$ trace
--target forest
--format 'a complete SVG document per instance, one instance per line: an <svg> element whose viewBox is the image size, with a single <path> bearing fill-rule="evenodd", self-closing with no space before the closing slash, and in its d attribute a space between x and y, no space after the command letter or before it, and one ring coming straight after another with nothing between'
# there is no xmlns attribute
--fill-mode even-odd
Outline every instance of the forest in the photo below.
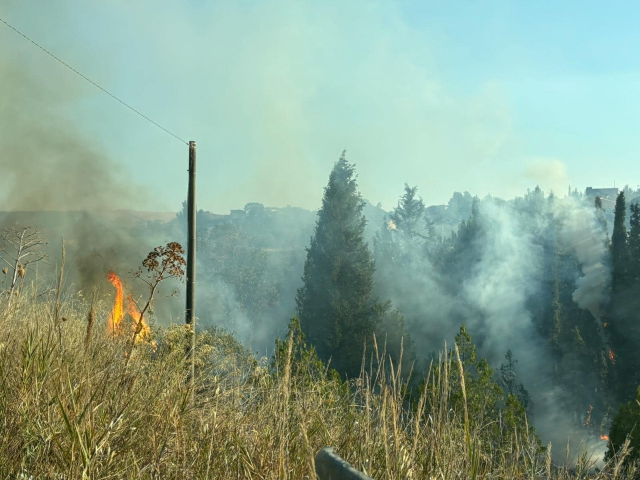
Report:
<svg viewBox="0 0 640 480"><path fill-rule="evenodd" d="M631 429L630 410L638 414L635 402L640 384L640 303L640 191L625 186L614 199L589 196L570 188L562 197L537 187L511 200L454 192L447 205L427 207L416 186L405 184L395 208L388 213L360 197L356 171L343 154L331 174L317 215L297 208L269 209L258 203L249 203L236 221L212 221L206 211L199 211L199 265L207 301L202 321L226 326L249 345L262 351L286 328L283 320L298 315L303 332L321 359L345 377L357 378L363 363L363 349L371 352L373 336L386 345L387 351L396 362L403 350L403 367L407 373L413 364L413 379L417 385L446 341L450 345L462 334L474 344L484 365L477 370L502 388L503 405L511 394L527 412L542 438L557 444L586 442L603 450L611 433L611 447L617 450ZM176 221L184 221L184 213L179 212Z"/></svg>
<svg viewBox="0 0 640 480"><path fill-rule="evenodd" d="M638 57L640 2L623 4L498 1L487 2L402 0L227 2L88 1L28 2L0 0L0 303L0 479L190 479L327 480L326 461L346 472L345 461L367 480L640 480L640 198Z"/></svg>
<svg viewBox="0 0 640 480"><path fill-rule="evenodd" d="M226 215L197 211L197 350L195 391L185 394L182 307L183 275L182 245L186 244L186 204L173 216L118 211L5 212L0 215L4 228L4 331L0 351L4 385L0 389L0 407L9 436L0 442L0 464L5 470L127 475L178 475L177 464L193 459L189 472L243 477L300 478L313 472L313 451L330 442L360 469L381 478L417 478L446 468L452 477L567 478L635 478L640 439L634 428L640 417L640 299L640 191L625 187L613 198L583 194L574 188L562 196L536 188L510 200L454 192L446 205L427 206L417 185L399 186L397 206L388 212L360 196L356 170L344 152L332 168L317 212L295 207L271 208L255 201ZM133 318L134 341L119 336L115 318ZM29 261L16 262L23 244L34 254ZM235 448L252 449L245 458L231 455ZM46 241L64 233L61 262L58 242ZM149 275L134 266L156 245L142 265ZM273 418L266 431L258 426L267 415ZM86 414L92 407L105 424ZM382 434L382 444L369 437L374 431ZM164 428L156 422L165 417L173 419ZM228 439L224 446L215 444L219 434ZM207 460L198 451L208 441ZM137 429L135 444L125 439ZM437 438L451 442L444 451ZM94 375L107 375L93 386Z"/></svg>

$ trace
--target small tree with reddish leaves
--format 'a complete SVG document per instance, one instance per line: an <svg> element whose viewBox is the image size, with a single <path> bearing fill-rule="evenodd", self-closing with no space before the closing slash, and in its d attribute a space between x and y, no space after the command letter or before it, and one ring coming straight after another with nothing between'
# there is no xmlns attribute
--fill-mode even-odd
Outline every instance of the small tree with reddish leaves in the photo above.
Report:
<svg viewBox="0 0 640 480"><path fill-rule="evenodd" d="M149 296L144 308L141 309L139 318L135 319L136 325L131 345L131 349L135 344L136 339L143 329L143 322L144 314L148 311L152 311L153 307L153 303L160 283L165 280L174 279L182 280L185 274L185 268L186 262L183 256L185 252L182 246L176 242L170 242L165 246L159 246L149 253L142 263L142 267L133 272L134 278L138 278L147 284L149 288ZM175 289L172 295L178 293Z"/></svg>

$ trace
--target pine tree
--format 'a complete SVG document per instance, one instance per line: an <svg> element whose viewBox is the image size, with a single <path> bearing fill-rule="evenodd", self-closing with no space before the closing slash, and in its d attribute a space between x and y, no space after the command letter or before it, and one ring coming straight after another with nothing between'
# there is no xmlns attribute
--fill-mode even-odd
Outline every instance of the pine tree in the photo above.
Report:
<svg viewBox="0 0 640 480"><path fill-rule="evenodd" d="M591 429L605 418L607 410L607 382L609 371L608 345L606 348L607 356L603 359L602 354L606 344L605 339L608 329L602 332L602 319L597 319L587 310L580 308L573 298L575 290L575 279L583 275L582 267L572 248L568 248L563 242L556 241L563 227L564 217L553 215L548 218L549 224L547 251L549 262L545 275L549 280L546 298L547 305L541 332L549 341L552 355L548 357L554 368L554 380L566 390L566 402L562 407L568 412L574 411L574 418L586 423L585 412L589 411L589 428ZM521 402L526 403L522 397Z"/></svg>
<svg viewBox="0 0 640 480"><path fill-rule="evenodd" d="M596 196L595 201L596 216L604 234L606 238L606 244L610 249L610 241L608 237L608 227L606 218L603 207L602 200L600 196Z"/></svg>
<svg viewBox="0 0 640 480"><path fill-rule="evenodd" d="M640 345L640 297L637 292L640 292L640 203L635 203L630 205L631 214L630 219L630 228L628 238L628 254L629 262L627 272L629 299L629 303L627 310L631 318L631 323L637 335L637 345Z"/></svg>
<svg viewBox="0 0 640 480"><path fill-rule="evenodd" d="M333 376L335 371L326 371L325 366L319 359L315 350L312 346L307 345L305 336L301 329L299 319L294 317L290 320L288 329L290 334L284 339L277 339L273 355L271 361L271 370L278 375L284 375L287 369L285 364L289 363L289 370L292 377L301 377L297 380L307 383L323 378L326 372L329 376ZM290 340L292 342L291 347L291 354L288 353Z"/></svg>
<svg viewBox="0 0 640 480"><path fill-rule="evenodd" d="M331 173L318 216L314 235L308 248L303 277L304 284L298 291L296 300L301 326L309 341L316 349L320 359L326 362L331 358L331 366L341 373L353 377L360 372L364 344L370 341L380 324L381 312L381 307L372 296L374 263L364 236L366 220L362 213L365 204L358 191L354 166L348 163L344 151Z"/></svg>
<svg viewBox="0 0 640 480"><path fill-rule="evenodd" d="M550 339L552 350L558 357L561 353L560 341L562 333L562 305L560 302L560 287L558 278L557 265L555 265L553 271L554 274L552 298L552 305L551 309L552 313L552 319Z"/></svg>
<svg viewBox="0 0 640 480"><path fill-rule="evenodd" d="M390 217L399 231L404 233L411 238L419 233L417 230L424 216L425 210L425 205L422 199L417 194L417 186L411 187L405 183L405 192L399 201L397 206L394 210Z"/></svg>
<svg viewBox="0 0 640 480"><path fill-rule="evenodd" d="M442 240L439 236L436 230L435 222L427 216L425 216L425 227L426 233L424 245L424 252L428 259L433 259L437 253L442 242Z"/></svg>
<svg viewBox="0 0 640 480"><path fill-rule="evenodd" d="M640 380L640 359L637 354L637 350L640 339L640 328L637 321L637 312L634 308L637 302L632 280L633 268L630 264L630 245L625 223L626 213L625 195L623 190L617 197L614 219L614 228L611 242L612 270L612 289L610 337L614 354L616 358L615 368L616 386L619 400L625 402L631 398ZM634 225L637 223L634 217ZM634 233L638 230L636 226Z"/></svg>
<svg viewBox="0 0 640 480"><path fill-rule="evenodd" d="M481 424L488 418L494 418L500 415L501 405L505 405L501 413L507 422L504 426L506 431L499 433L498 426L490 427L498 436L511 435L517 429L526 428L526 413L519 397L525 399L529 405L529 395L523 385L515 382L515 375L512 379L513 393L505 392L498 383L500 379L494 378L494 371L490 367L486 359L478 359L477 350L464 324L456 336L455 341L464 371L466 403L471 421ZM460 371L455 366L450 372L450 380L452 387L451 401L455 410L461 409L464 398L460 386ZM507 359L511 362L508 367L501 368L501 374L504 374L507 368L511 368L514 373L515 362L510 354ZM449 352L455 364L457 358L455 352Z"/></svg>
<svg viewBox="0 0 640 480"><path fill-rule="evenodd" d="M457 234L452 233L453 248L449 251L449 258L440 263L443 274L447 275L452 285L459 285L465 280L465 276L472 266L476 264L479 260L481 255L479 246L482 244L486 233L481 220L480 201L476 196L473 200L470 217L468 219L461 222Z"/></svg>
<svg viewBox="0 0 640 480"><path fill-rule="evenodd" d="M531 398L529 393L521 382L517 382L516 365L519 362L515 359L512 351L508 350L505 356L507 363L500 366L500 375L499 377L502 388L507 395L514 395L518 400L524 409L528 409L531 404Z"/></svg>
<svg viewBox="0 0 640 480"><path fill-rule="evenodd" d="M626 279L628 254L627 243L627 234L625 222L626 214L626 204L624 192L620 192L616 200L613 232L611 242L611 248L613 267L613 276L612 281L614 292L622 287Z"/></svg>
<svg viewBox="0 0 640 480"><path fill-rule="evenodd" d="M628 238L629 270L630 278L631 283L637 288L640 287L640 202L635 203L630 205L631 214L630 219L630 228Z"/></svg>
<svg viewBox="0 0 640 480"><path fill-rule="evenodd" d="M376 231L373 242L376 263L376 267L389 264L389 269L398 262L398 258L399 250L395 236L396 231L395 224L385 218L377 231Z"/></svg>
<svg viewBox="0 0 640 480"><path fill-rule="evenodd" d="M397 237L397 231L393 228L396 224L390 223L385 219L375 235L373 241L375 264L377 274L378 272L376 286L378 294L394 297L398 294L398 282L396 282L396 276L402 269L402 264L401 260L402 248Z"/></svg>
<svg viewBox="0 0 640 480"><path fill-rule="evenodd" d="M636 397L627 403L622 405L613 420L609 435L610 439L608 449L605 456L606 461L612 458L620 450L627 438L630 440L631 454L625 459L625 463L631 463L640 459L640 431L637 429L640 424L640 388L637 388Z"/></svg>

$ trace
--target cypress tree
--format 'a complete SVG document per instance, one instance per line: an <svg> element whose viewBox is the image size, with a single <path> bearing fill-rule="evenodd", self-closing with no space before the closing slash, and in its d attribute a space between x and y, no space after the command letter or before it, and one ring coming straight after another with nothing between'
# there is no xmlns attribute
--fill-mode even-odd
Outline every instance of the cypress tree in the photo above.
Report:
<svg viewBox="0 0 640 480"><path fill-rule="evenodd" d="M638 348L640 345L640 297L638 294L640 291L640 203L635 203L630 206L631 211L630 222L630 226L628 238L628 255L627 282L625 295L622 306L625 313L626 327L625 332L630 345L629 352L629 365L633 372L632 377L627 380L627 396L631 395L631 389L640 383L640 355L638 355Z"/></svg>
<svg viewBox="0 0 640 480"><path fill-rule="evenodd" d="M560 301L560 287L558 278L557 265L553 268L554 274L552 310L552 317L551 334L550 339L553 352L559 357L561 354L561 349L562 321L562 305Z"/></svg>
<svg viewBox="0 0 640 480"><path fill-rule="evenodd" d="M615 376L617 380L615 385L618 392L618 399L623 402L628 401L632 396L640 380L640 359L637 354L638 343L640 339L640 333L636 319L637 313L633 310L636 302L633 283L631 279L633 267L630 266L630 249L629 240L625 224L626 214L626 206L624 190L617 197L614 219L614 227L611 242L611 252L613 268L612 275L612 302L610 338L615 356Z"/></svg>
<svg viewBox="0 0 640 480"><path fill-rule="evenodd" d="M298 291L296 299L301 326L311 344L315 347L320 358L325 362L331 359L331 366L341 374L357 376L360 370L364 346L372 337L378 326L383 308L372 297L374 262L364 237L366 220L363 214L364 203L358 191L354 166L348 163L344 151L331 173L318 216L314 235L308 248L303 277L304 284Z"/></svg>
<svg viewBox="0 0 640 480"><path fill-rule="evenodd" d="M626 214L626 204L624 191L621 191L616 200L613 232L611 242L611 248L613 267L613 276L612 281L614 293L622 287L625 281L627 265L627 259L628 255L627 248L627 234L625 222Z"/></svg>
<svg viewBox="0 0 640 480"><path fill-rule="evenodd" d="M402 257L402 249L397 237L397 230L394 229L395 224L387 221L386 216L380 228L375 234L373 241L373 247L376 271L378 275L376 277L378 281L376 285L379 294L381 292L386 296L394 296L398 291L395 276L403 266L401 261Z"/></svg>
<svg viewBox="0 0 640 480"><path fill-rule="evenodd" d="M595 208L600 210L603 208L602 201L601 197L600 196L596 196L595 199Z"/></svg>
<svg viewBox="0 0 640 480"><path fill-rule="evenodd" d="M630 260L629 265L630 280L635 287L640 286L640 202L635 203L630 205L631 214L630 219L630 228L628 238L628 247Z"/></svg>
<svg viewBox="0 0 640 480"><path fill-rule="evenodd" d="M601 197L596 195L595 202L596 217L606 237L606 243L609 249L610 247L610 242L608 236L608 228Z"/></svg>

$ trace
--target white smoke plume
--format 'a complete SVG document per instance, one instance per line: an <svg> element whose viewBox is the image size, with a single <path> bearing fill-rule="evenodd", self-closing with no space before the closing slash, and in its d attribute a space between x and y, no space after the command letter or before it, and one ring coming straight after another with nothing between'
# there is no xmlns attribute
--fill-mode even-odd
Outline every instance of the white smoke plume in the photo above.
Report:
<svg viewBox="0 0 640 480"><path fill-rule="evenodd" d="M561 380L552 356L551 346L538 329L543 300L549 301L548 266L553 264L554 247L574 256L577 263L575 271L573 299L577 306L592 313L599 320L600 305L607 300L610 275L606 234L597 218L595 209L575 198L549 200L540 194L507 202L488 198L479 203L475 219L481 232L468 248L472 251L468 265L459 265L460 273L449 269L445 279L430 264L411 269L407 278L396 278L391 301L406 315L409 332L424 355L429 348L439 350L445 342L450 343L462 323L466 324L481 355L495 368L500 366L507 351L511 349L518 361L517 371L518 379L529 391L533 405L532 420L544 444L552 441L558 461L562 461L566 444L570 441L572 452L585 447L601 459L607 444L580 427L580 413L572 403L570 393ZM594 379L584 379L590 386Z"/></svg>
<svg viewBox="0 0 640 480"><path fill-rule="evenodd" d="M591 312L598 321L601 315L601 307L607 299L611 281L611 275L606 232L596 216L594 208L588 206L572 197L568 197L556 203L554 214L563 220L560 232L560 238L566 249L572 250L580 264L583 275L576 279L576 289L573 294L573 300L582 308Z"/></svg>

